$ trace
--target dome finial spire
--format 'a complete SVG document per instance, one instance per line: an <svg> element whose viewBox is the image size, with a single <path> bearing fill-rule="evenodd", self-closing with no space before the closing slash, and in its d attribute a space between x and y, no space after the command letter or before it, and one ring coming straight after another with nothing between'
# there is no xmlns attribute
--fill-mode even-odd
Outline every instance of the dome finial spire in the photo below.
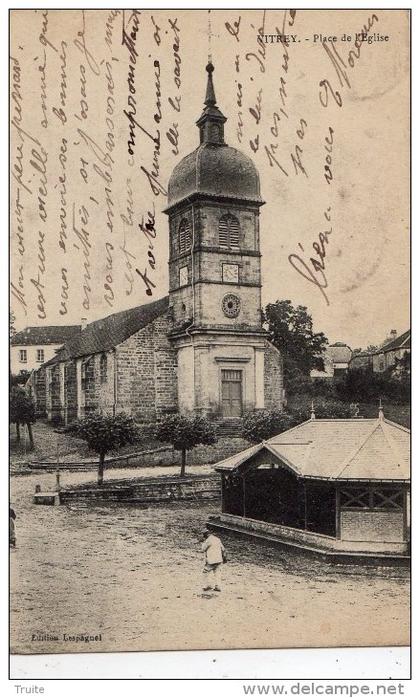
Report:
<svg viewBox="0 0 420 698"><path fill-rule="evenodd" d="M208 63L211 64L212 62L212 52L211 47L212 37L211 16L211 9L209 9L208 12Z"/></svg>
<svg viewBox="0 0 420 698"><path fill-rule="evenodd" d="M216 105L216 99L213 82L212 75L214 71L214 67L211 61L211 56L209 56L209 61L206 67L206 70L208 74L207 85L205 100L205 104L210 107Z"/></svg>
<svg viewBox="0 0 420 698"><path fill-rule="evenodd" d="M223 126L226 121L226 117L221 112L216 103L216 98L214 88L212 75L214 71L214 66L210 59L206 66L206 70L208 75L205 99L205 106L203 112L197 122L200 132L200 143L210 143L214 145L224 145L224 130Z"/></svg>

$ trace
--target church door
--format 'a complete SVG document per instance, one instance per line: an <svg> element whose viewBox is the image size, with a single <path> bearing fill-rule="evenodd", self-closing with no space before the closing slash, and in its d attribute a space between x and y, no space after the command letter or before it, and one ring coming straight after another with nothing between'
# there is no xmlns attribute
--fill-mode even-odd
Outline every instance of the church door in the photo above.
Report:
<svg viewBox="0 0 420 698"><path fill-rule="evenodd" d="M242 370L222 370L222 407L223 417L230 418L240 417L242 414Z"/></svg>

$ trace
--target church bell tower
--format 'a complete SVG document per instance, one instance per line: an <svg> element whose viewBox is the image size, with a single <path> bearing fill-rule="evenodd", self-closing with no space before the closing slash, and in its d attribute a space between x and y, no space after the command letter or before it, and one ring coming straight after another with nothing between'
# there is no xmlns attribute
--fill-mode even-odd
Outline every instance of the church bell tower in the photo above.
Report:
<svg viewBox="0 0 420 698"><path fill-rule="evenodd" d="M199 131L199 147L182 159L175 168L169 181L167 214L169 219L170 248L169 265L169 294L174 326L170 338L178 353L178 401L180 412L193 412L225 419L233 419L241 416L247 410L264 407L264 352L267 336L261 325L261 270L259 210L263 203L260 192L259 175L251 159L225 143L224 128L226 118L217 106L213 80L214 67L210 62L207 66L207 86L203 112L196 123Z"/></svg>

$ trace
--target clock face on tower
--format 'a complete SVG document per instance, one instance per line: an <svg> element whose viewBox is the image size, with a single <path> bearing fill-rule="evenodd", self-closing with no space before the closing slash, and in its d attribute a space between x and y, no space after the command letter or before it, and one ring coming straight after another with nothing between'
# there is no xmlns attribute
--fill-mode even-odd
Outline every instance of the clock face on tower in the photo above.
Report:
<svg viewBox="0 0 420 698"><path fill-rule="evenodd" d="M239 268L238 264L231 264L224 263L222 266L222 278L223 282L232 283L239 283Z"/></svg>
<svg viewBox="0 0 420 698"><path fill-rule="evenodd" d="M222 300L222 310L226 317L230 318L234 318L238 317L240 310L241 305L240 298L234 294L226 294Z"/></svg>

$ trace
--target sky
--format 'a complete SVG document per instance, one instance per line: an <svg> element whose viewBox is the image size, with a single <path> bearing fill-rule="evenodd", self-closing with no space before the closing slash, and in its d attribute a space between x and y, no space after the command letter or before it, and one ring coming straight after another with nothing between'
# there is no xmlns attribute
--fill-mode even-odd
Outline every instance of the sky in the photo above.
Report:
<svg viewBox="0 0 420 698"><path fill-rule="evenodd" d="M77 324L83 316L90 321L167 295L168 223L165 213L167 182L176 163L199 145L195 122L202 112L206 82L205 66L211 49L218 106L226 116L225 137L228 144L251 156L259 172L264 203L260 221L264 304L283 298L308 307L316 330L325 332L331 343L342 340L354 348L380 343L395 328L399 334L409 327L409 86L408 21L405 11L361 11L298 11L293 16L282 10L226 11L144 11L137 16L107 11L12 11L11 112L11 304L18 329L28 325ZM355 45L355 35L365 27L375 41ZM154 286L152 298L136 269L147 272ZM144 234L144 226L154 218L153 237ZM283 33L281 41L264 38Z"/></svg>

